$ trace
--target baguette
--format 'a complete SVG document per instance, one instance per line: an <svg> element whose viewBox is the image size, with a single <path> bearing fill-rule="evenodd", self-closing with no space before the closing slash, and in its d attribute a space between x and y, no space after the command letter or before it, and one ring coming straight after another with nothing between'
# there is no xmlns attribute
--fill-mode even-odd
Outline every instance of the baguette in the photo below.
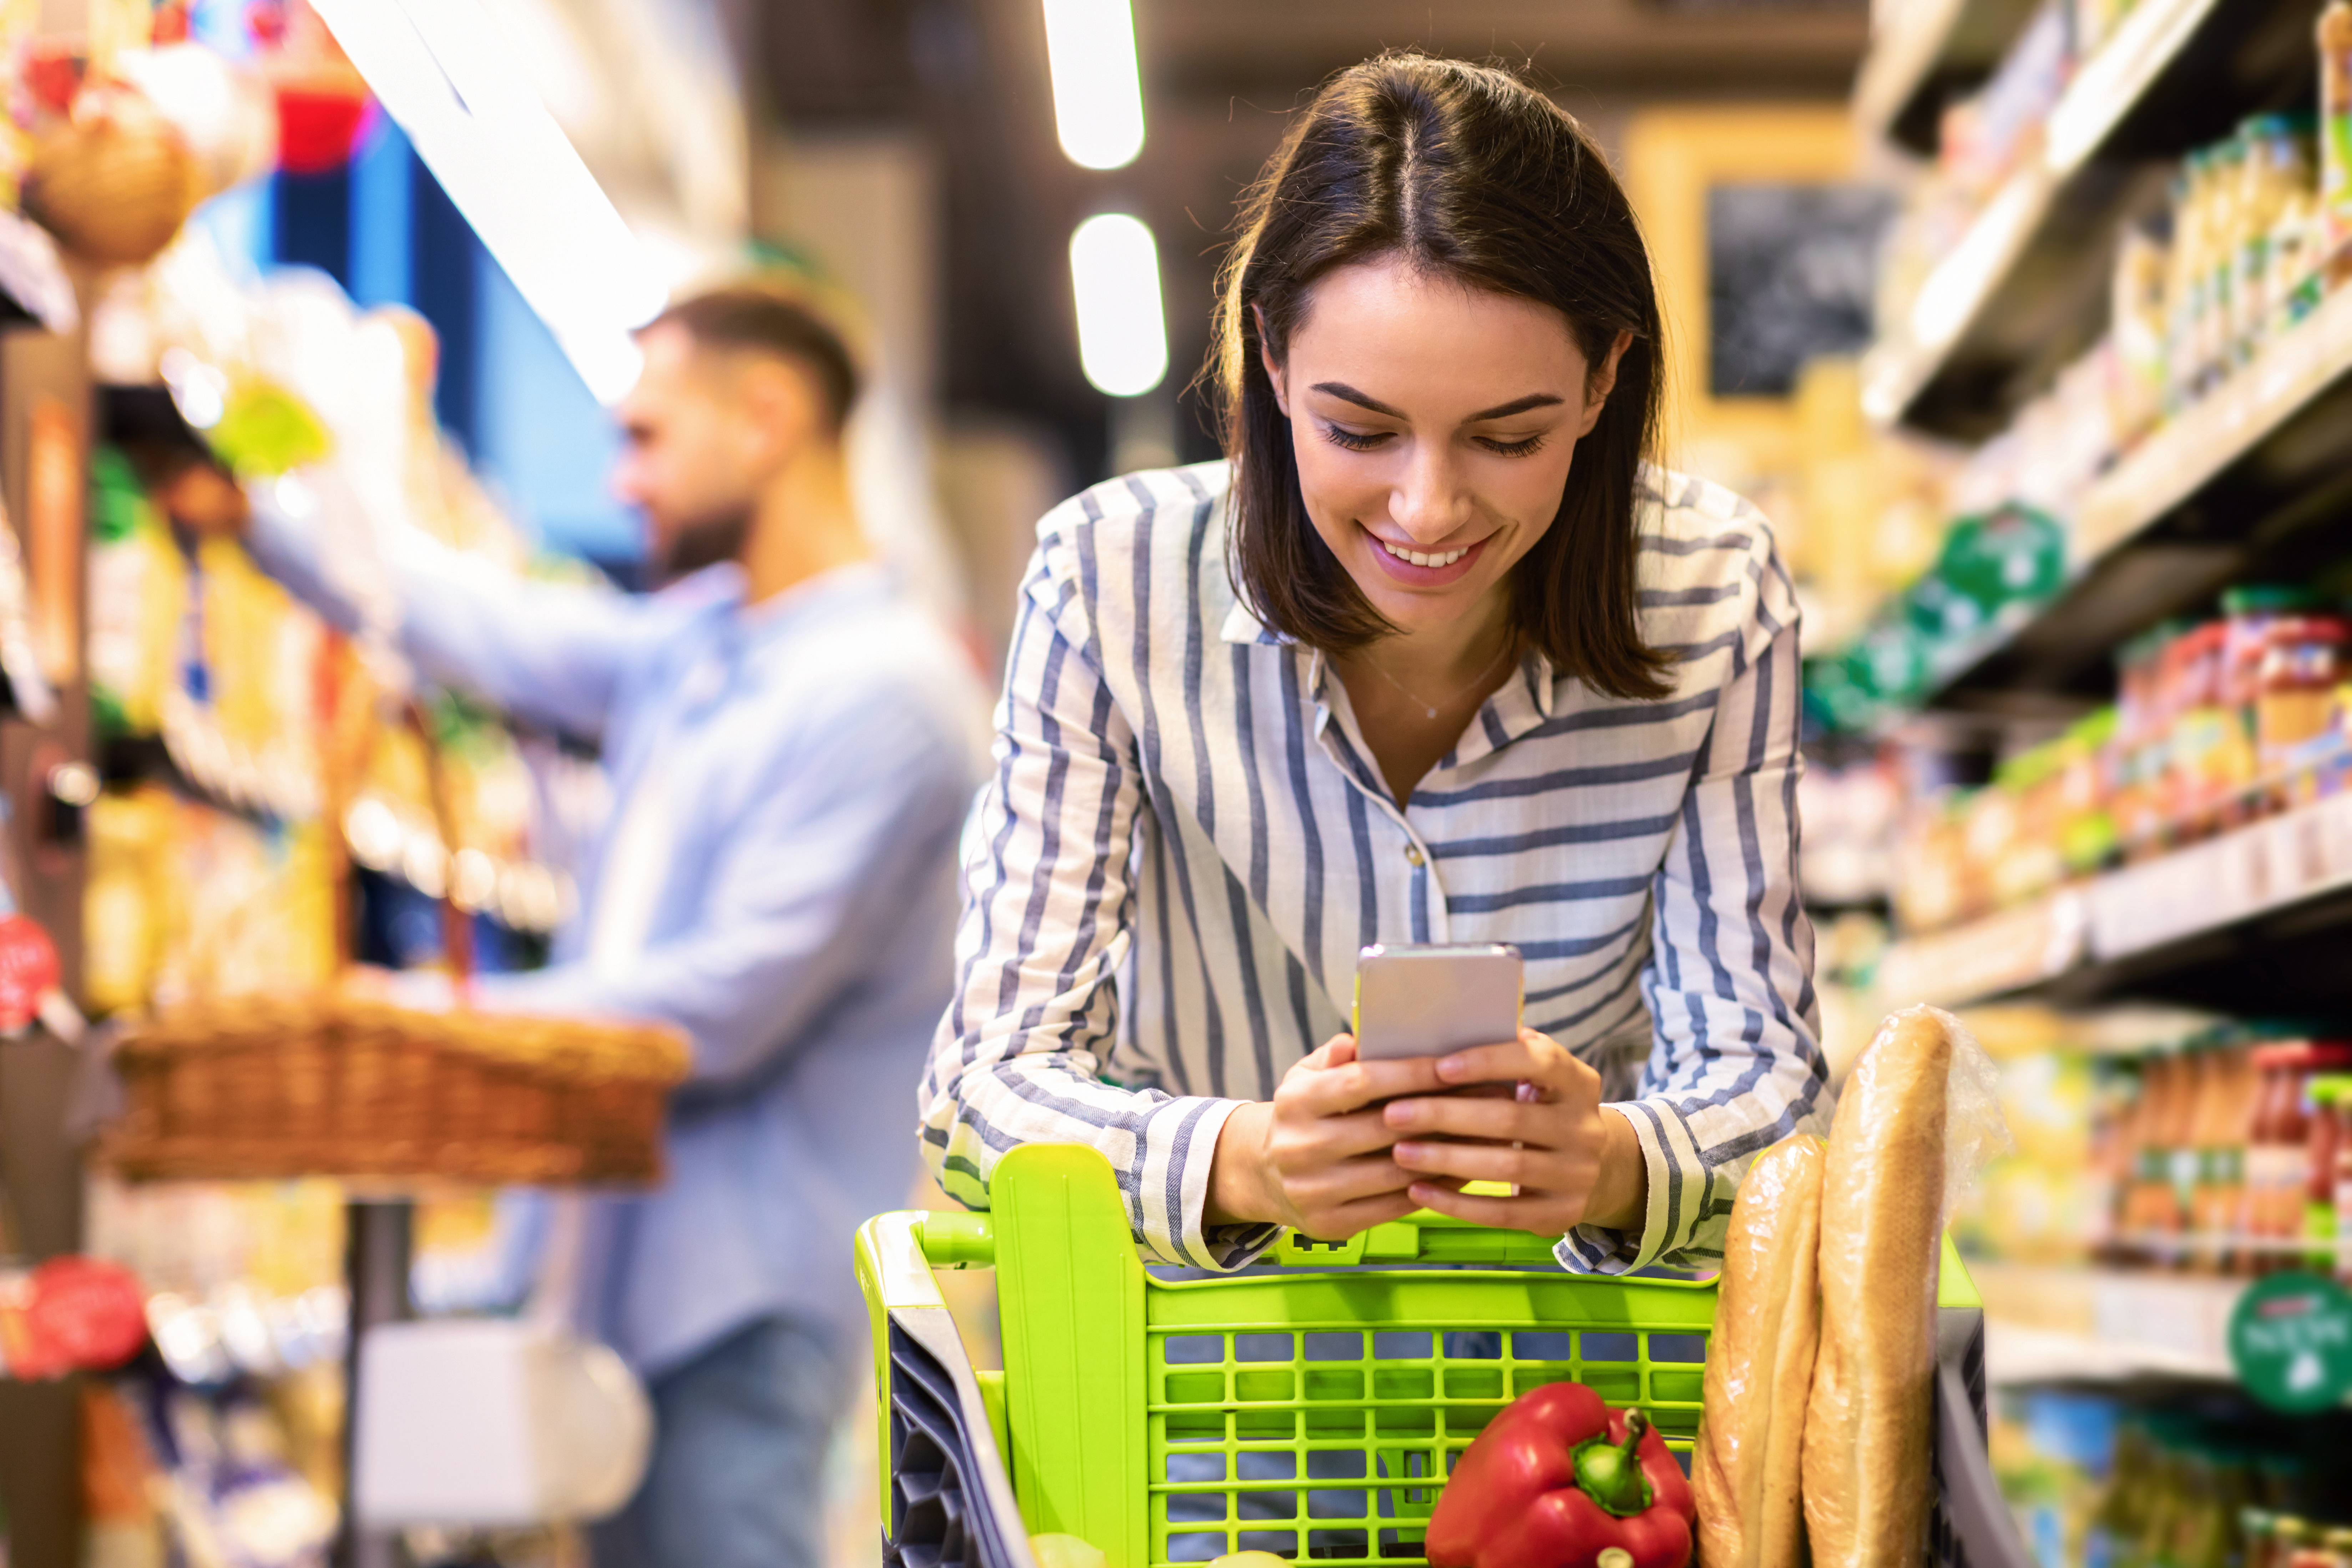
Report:
<svg viewBox="0 0 2352 1568"><path fill-rule="evenodd" d="M1820 1348L1802 1437L1803 1512L1816 1568L1916 1568L1924 1559L1931 1480L1932 1383L1935 1363L1933 1306L1944 1176L1948 1081L1955 1047L1948 1016L1916 1007L1888 1019L1854 1068L1835 1116L1824 1164L1819 1264L1822 1317Z"/></svg>
<svg viewBox="0 0 2352 1568"><path fill-rule="evenodd" d="M1798 1568L1802 1560L1800 1490L1800 1447L1821 1326L1817 1263L1824 1152L1819 1140L1801 1133L1780 1142L1754 1161L1741 1184L1729 1223L1715 1323L1704 1376L1703 1413L1693 1459L1699 1560L1704 1568Z"/></svg>

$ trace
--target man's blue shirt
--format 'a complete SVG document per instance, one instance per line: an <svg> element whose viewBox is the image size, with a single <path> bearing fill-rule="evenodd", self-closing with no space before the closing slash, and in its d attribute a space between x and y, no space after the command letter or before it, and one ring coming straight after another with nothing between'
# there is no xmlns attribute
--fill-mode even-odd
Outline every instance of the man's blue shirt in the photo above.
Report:
<svg viewBox="0 0 2352 1568"><path fill-rule="evenodd" d="M650 1374L677 1364L746 1321L780 1313L819 1319L855 1343L865 1329L849 1259L855 1225L907 1201L917 1168L908 1108L950 985L958 835L983 763L982 703L963 652L876 566L844 567L747 608L740 572L722 565L643 597L520 580L412 533L389 552L404 651L430 679L477 693L520 718L599 744L621 820L635 786L658 765L667 867L647 885L642 941L627 960L592 963L587 944L612 832L581 868L581 914L562 932L547 969L480 981L481 1005L532 1013L670 1020L692 1036L694 1073L670 1105L666 1184L653 1193L597 1197L583 1239L579 1321ZM248 543L264 569L347 629L357 616L320 558L311 529L259 493Z"/></svg>

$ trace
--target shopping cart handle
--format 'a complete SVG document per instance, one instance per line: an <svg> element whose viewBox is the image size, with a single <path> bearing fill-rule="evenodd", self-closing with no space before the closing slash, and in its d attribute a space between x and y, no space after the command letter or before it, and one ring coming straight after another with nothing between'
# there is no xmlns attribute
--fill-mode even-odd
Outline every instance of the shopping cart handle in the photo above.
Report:
<svg viewBox="0 0 2352 1568"><path fill-rule="evenodd" d="M921 1251L931 1265L940 1268L989 1268L995 1263L995 1243L992 1216L983 1212L932 1212L922 1215L920 1236Z"/></svg>

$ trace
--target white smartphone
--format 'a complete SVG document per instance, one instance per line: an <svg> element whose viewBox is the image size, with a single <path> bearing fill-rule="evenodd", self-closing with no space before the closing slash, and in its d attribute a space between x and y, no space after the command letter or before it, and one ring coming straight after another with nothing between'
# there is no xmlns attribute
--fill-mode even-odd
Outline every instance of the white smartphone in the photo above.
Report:
<svg viewBox="0 0 2352 1568"><path fill-rule="evenodd" d="M1353 1026L1360 1060L1383 1060L1442 1055L1464 1047L1508 1042L1517 1038L1523 1006L1523 961L1518 950L1507 944L1376 944L1360 950L1354 987Z"/></svg>

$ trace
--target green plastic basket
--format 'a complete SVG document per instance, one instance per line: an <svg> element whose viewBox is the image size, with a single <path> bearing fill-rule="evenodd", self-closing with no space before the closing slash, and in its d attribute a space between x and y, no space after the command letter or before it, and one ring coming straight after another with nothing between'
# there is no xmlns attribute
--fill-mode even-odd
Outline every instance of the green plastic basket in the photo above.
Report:
<svg viewBox="0 0 2352 1568"><path fill-rule="evenodd" d="M1580 1380L1615 1405L1639 1405L1677 1449L1687 1450L1699 1418L1704 1357L1717 1296L1712 1284L1565 1274L1544 1237L1478 1227L1427 1213L1333 1244L1285 1234L1262 1268L1223 1277L1147 1270L1139 1258L1109 1164L1092 1148L1033 1144L1009 1152L992 1175L989 1214L887 1214L860 1230L856 1260L874 1331L886 1472L882 1501L886 1540L906 1540L911 1517L930 1510L920 1532L954 1538L905 1560L1027 1563L1025 1539L982 1551L977 1535L1068 1532L1105 1551L1110 1568L1150 1568L1255 1549L1336 1568L1419 1560L1424 1528L1451 1461L1508 1402L1540 1384ZM994 1264L1005 1370L996 1374L966 1367L931 1268ZM1979 1304L1948 1243L1942 1304ZM943 1417L909 1378L916 1367L937 1386ZM969 1447L960 1462L933 1458L960 1440ZM956 1435L927 1438L919 1429L944 1421Z"/></svg>

